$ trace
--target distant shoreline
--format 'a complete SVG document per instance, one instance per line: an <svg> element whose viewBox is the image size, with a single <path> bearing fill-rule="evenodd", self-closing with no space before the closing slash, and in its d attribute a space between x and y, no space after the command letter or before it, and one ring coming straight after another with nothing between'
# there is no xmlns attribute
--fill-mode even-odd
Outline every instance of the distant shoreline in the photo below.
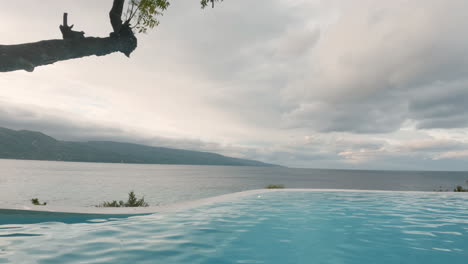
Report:
<svg viewBox="0 0 468 264"><path fill-rule="evenodd" d="M261 166L243 165L221 165L199 164L191 164L159 163L136 163L114 162L88 161L80 161L58 160L50 160L30 159L10 158L6 158L0 157L0 161L4 160L5 161L23 161L42 162L46 162L69 163L80 163L87 164L85 163L96 164L113 164L120 165L118 164L125 165L152 165L175 166L190 166L213 167L237 167L270 168L290 168L292 167L288 167L279 165ZM293 169L313 169L315 168L291 168ZM325 170L336 170L334 169L322 169Z"/></svg>
<svg viewBox="0 0 468 264"><path fill-rule="evenodd" d="M24 130L14 130L0 127L0 159L30 160L47 161L82 162L100 163L149 164L180 165L202 165L225 166L240 166L279 167L276 165L254 160L230 157L215 153L182 149L150 146L125 142L105 141L87 141L83 142L65 141L58 140L40 132Z"/></svg>

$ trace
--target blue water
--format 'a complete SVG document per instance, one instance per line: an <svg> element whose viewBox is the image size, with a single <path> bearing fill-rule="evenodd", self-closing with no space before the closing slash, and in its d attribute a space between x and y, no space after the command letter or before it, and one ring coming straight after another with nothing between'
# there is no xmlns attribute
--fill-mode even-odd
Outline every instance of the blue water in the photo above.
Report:
<svg viewBox="0 0 468 264"><path fill-rule="evenodd" d="M282 191L244 197L170 213L163 213L119 219L102 219L71 224L52 222L36 224L0 225L0 263L162 263L166 264L191 263L219 264L226 263L266 263L270 264L301 263L357 264L368 263L390 264L415 263L427 264L436 263L466 264L468 257L468 195L451 193L398 193L326 192L290 192Z"/></svg>

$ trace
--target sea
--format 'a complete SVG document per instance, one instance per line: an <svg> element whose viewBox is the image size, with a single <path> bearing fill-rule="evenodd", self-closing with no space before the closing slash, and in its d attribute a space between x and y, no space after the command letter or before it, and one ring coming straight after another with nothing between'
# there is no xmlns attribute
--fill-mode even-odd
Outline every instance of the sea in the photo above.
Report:
<svg viewBox="0 0 468 264"><path fill-rule="evenodd" d="M118 200L126 200L129 192L134 191L138 197L143 197L151 206L164 205L254 189L261 189L270 184L281 184L288 188L346 189L365 190L428 191L440 190L452 192L455 186L468 184L468 172L418 171L384 171L309 169L275 167L247 167L168 165L117 164L41 161L13 160L0 160L0 207L28 205L33 197L49 205L83 207L93 207L105 201Z"/></svg>

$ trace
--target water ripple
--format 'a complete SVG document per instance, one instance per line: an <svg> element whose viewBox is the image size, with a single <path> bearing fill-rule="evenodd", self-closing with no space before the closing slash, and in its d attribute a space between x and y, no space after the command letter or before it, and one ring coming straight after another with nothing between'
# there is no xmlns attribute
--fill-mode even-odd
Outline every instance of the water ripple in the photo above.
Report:
<svg viewBox="0 0 468 264"><path fill-rule="evenodd" d="M246 197L178 212L153 214L109 221L105 220L70 224L54 222L34 224L0 226L0 263L174 263L203 263L210 264L233 263L346 263L350 264L365 263L415 263L434 264L438 263L465 264L468 254L464 249L468 248L468 196L435 196L431 194L365 193L277 192Z"/></svg>

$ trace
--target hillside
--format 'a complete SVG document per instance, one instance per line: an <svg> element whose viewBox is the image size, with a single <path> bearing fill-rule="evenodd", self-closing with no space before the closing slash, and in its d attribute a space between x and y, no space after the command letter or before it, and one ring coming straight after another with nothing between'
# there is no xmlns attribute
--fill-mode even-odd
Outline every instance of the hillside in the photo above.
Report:
<svg viewBox="0 0 468 264"><path fill-rule="evenodd" d="M102 141L74 142L57 140L40 132L22 130L18 131L5 128L0 128L0 159L7 159L41 160L58 161L90 162L119 163L158 164L211 165L240 166L275 166L275 165L264 163L257 161L233 158L213 153L160 147L153 147L129 143Z"/></svg>

